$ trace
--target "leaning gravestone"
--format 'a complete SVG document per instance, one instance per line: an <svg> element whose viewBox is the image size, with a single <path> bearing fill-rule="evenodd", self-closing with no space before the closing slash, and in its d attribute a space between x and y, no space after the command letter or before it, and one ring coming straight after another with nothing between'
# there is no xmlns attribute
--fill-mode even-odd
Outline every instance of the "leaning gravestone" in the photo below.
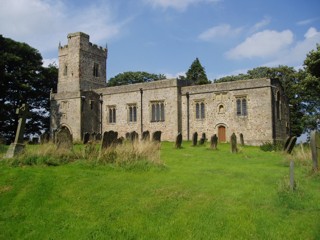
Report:
<svg viewBox="0 0 320 240"><path fill-rule="evenodd" d="M285 150L286 153L291 154L292 151L296 143L297 139L297 137L295 136L293 137L291 137L290 141L286 149Z"/></svg>
<svg viewBox="0 0 320 240"><path fill-rule="evenodd" d="M83 140L83 144L87 144L89 142L90 138L90 135L87 131L84 135Z"/></svg>
<svg viewBox="0 0 320 240"><path fill-rule="evenodd" d="M240 142L241 146L244 146L244 138L242 133L240 133Z"/></svg>
<svg viewBox="0 0 320 240"><path fill-rule="evenodd" d="M195 146L197 145L198 138L198 134L196 131L193 135L192 140L193 145L192 143L192 145Z"/></svg>
<svg viewBox="0 0 320 240"><path fill-rule="evenodd" d="M237 148L237 138L234 132L231 136L230 140L231 144L231 152L233 153L237 153L238 149Z"/></svg>
<svg viewBox="0 0 320 240"><path fill-rule="evenodd" d="M145 141L150 141L150 132L148 131L144 131L142 134L142 140Z"/></svg>
<svg viewBox="0 0 320 240"><path fill-rule="evenodd" d="M102 150L103 148L107 148L111 146L112 146L112 144L116 143L117 139L118 133L111 130L111 131L104 132L101 145Z"/></svg>
<svg viewBox="0 0 320 240"><path fill-rule="evenodd" d="M218 142L218 138L216 134L214 134L211 138L210 144L211 142L211 148L215 150L217 149Z"/></svg>
<svg viewBox="0 0 320 240"><path fill-rule="evenodd" d="M176 138L175 145L176 148L181 148L182 142L182 134L179 132Z"/></svg>
<svg viewBox="0 0 320 240"><path fill-rule="evenodd" d="M319 170L319 166L318 165L320 161L320 133L314 130L311 132L310 141L310 145L312 154L313 166L313 170L315 171Z"/></svg>
<svg viewBox="0 0 320 240"><path fill-rule="evenodd" d="M289 135L286 139L283 147L283 151L287 151L286 150L290 142L292 137L290 136Z"/></svg>
<svg viewBox="0 0 320 240"><path fill-rule="evenodd" d="M161 142L161 131L157 131L153 133L152 140L156 142Z"/></svg>
<svg viewBox="0 0 320 240"><path fill-rule="evenodd" d="M56 143L57 149L62 149L71 150L73 146L73 141L72 136L70 132L67 128L64 127L57 131L56 136Z"/></svg>
<svg viewBox="0 0 320 240"><path fill-rule="evenodd" d="M28 105L24 104L22 104L22 106L16 110L16 114L18 114L19 118L19 120L15 138L14 143L11 144L6 154L6 158L11 158L15 156L23 151L25 146L23 143L23 141L25 126L26 118L29 112L29 110Z"/></svg>

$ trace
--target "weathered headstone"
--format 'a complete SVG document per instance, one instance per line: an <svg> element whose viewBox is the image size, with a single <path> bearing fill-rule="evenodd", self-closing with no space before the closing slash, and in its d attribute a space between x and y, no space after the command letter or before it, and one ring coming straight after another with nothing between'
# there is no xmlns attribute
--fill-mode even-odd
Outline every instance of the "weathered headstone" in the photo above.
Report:
<svg viewBox="0 0 320 240"><path fill-rule="evenodd" d="M233 153L237 153L238 149L237 148L237 138L234 132L231 136L230 140L231 146L231 152Z"/></svg>
<svg viewBox="0 0 320 240"><path fill-rule="evenodd" d="M101 139L101 134L99 133L97 133L96 137L96 141L100 141Z"/></svg>
<svg viewBox="0 0 320 240"><path fill-rule="evenodd" d="M157 131L153 133L152 140L156 142L161 142L161 131Z"/></svg>
<svg viewBox="0 0 320 240"><path fill-rule="evenodd" d="M138 133L136 131L132 131L131 133L130 131L130 140L131 142L135 142L138 141L139 137Z"/></svg>
<svg viewBox="0 0 320 240"><path fill-rule="evenodd" d="M313 169L314 171L318 171L319 170L320 154L320 133L314 130L311 133L310 140L310 144L312 155L313 165Z"/></svg>
<svg viewBox="0 0 320 240"><path fill-rule="evenodd" d="M40 139L40 143L43 144L48 143L50 139L50 134L47 132L43 132L45 133L41 134Z"/></svg>
<svg viewBox="0 0 320 240"><path fill-rule="evenodd" d="M142 134L142 140L145 141L150 141L150 132L148 131L144 131Z"/></svg>
<svg viewBox="0 0 320 240"><path fill-rule="evenodd" d="M196 131L193 135L192 140L192 145L195 146L197 145L198 138L198 134Z"/></svg>
<svg viewBox="0 0 320 240"><path fill-rule="evenodd" d="M205 143L206 139L206 134L204 133L202 133L202 136L199 142L200 145L203 145Z"/></svg>
<svg viewBox="0 0 320 240"><path fill-rule="evenodd" d="M83 140L83 144L87 144L89 142L90 138L90 135L87 131L84 135Z"/></svg>
<svg viewBox="0 0 320 240"><path fill-rule="evenodd" d="M240 133L240 142L241 146L244 146L244 138L242 133Z"/></svg>
<svg viewBox="0 0 320 240"><path fill-rule="evenodd" d="M39 144L39 137L33 137L32 140L32 144Z"/></svg>
<svg viewBox="0 0 320 240"><path fill-rule="evenodd" d="M284 143L283 150L283 151L287 151L286 150L289 144L292 137L290 136L288 136L285 141Z"/></svg>
<svg viewBox="0 0 320 240"><path fill-rule="evenodd" d="M175 146L177 148L181 148L182 144L182 133L181 135L180 131L176 137Z"/></svg>
<svg viewBox="0 0 320 240"><path fill-rule="evenodd" d="M116 140L116 144L119 145L123 144L124 138L125 137L121 137Z"/></svg>
<svg viewBox="0 0 320 240"><path fill-rule="evenodd" d="M128 131L125 135L126 140L130 140L130 133Z"/></svg>
<svg viewBox="0 0 320 240"><path fill-rule="evenodd" d="M290 141L285 151L286 153L291 154L292 151L296 143L297 139L296 135L295 137L294 135L290 140Z"/></svg>
<svg viewBox="0 0 320 240"><path fill-rule="evenodd" d="M63 127L57 131L56 136L56 143L57 149L64 149L71 150L73 146L73 139L71 134L68 128L64 127Z"/></svg>
<svg viewBox="0 0 320 240"><path fill-rule="evenodd" d="M217 148L218 142L218 138L216 134L214 134L211 138L210 144L211 142L210 146L211 144L211 148L216 150Z"/></svg>
<svg viewBox="0 0 320 240"><path fill-rule="evenodd" d="M109 148L111 145L116 143L117 139L118 133L111 130L112 131L108 131L104 132L102 140L101 146L102 150L104 148Z"/></svg>
<svg viewBox="0 0 320 240"><path fill-rule="evenodd" d="M88 140L92 141L96 141L96 135L97 135L94 131L92 134L91 132L90 139Z"/></svg>
<svg viewBox="0 0 320 240"><path fill-rule="evenodd" d="M24 135L25 126L26 118L29 112L29 110L28 105L24 104L22 104L22 106L16 110L16 114L18 114L19 118L18 126L17 129L14 142L10 145L8 150L6 154L6 158L11 158L22 152L24 149L23 139Z"/></svg>

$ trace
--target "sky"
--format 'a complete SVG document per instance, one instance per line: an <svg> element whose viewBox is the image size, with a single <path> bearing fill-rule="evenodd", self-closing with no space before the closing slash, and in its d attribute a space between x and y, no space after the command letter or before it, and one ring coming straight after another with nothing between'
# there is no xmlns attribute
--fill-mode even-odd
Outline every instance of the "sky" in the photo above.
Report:
<svg viewBox="0 0 320 240"><path fill-rule="evenodd" d="M90 35L90 42L108 48L107 71L107 79L126 71L145 71L150 73L165 74L168 79L184 75L194 60L198 57L205 70L210 81L224 76L235 75L260 66L274 67L280 65L301 68L308 52L316 48L316 43L320 43L320 0L257 0L253 1L243 0L93 0L0 0L0 34L7 38L26 43L39 50L44 60L44 65L54 62L58 64L58 44L67 45L67 34L75 32L83 32Z"/></svg>

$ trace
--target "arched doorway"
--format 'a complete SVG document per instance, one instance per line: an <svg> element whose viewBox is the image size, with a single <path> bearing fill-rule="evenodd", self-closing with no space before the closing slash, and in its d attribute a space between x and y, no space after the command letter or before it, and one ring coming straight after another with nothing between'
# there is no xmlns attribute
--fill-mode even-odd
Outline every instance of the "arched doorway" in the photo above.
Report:
<svg viewBox="0 0 320 240"><path fill-rule="evenodd" d="M218 127L218 136L219 142L226 142L226 130L225 126L222 126L222 125Z"/></svg>

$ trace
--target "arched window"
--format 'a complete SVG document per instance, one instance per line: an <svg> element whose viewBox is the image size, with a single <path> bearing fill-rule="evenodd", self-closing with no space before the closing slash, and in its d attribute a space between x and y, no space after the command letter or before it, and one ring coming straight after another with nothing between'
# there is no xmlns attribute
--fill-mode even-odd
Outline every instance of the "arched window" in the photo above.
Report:
<svg viewBox="0 0 320 240"><path fill-rule="evenodd" d="M195 108L196 115L196 119L204 119L205 117L205 106L204 102L198 102L195 104L196 110Z"/></svg>
<svg viewBox="0 0 320 240"><path fill-rule="evenodd" d="M165 121L165 106L163 102L155 102L151 103L151 120L152 122L156 122Z"/></svg>
<svg viewBox="0 0 320 240"><path fill-rule="evenodd" d="M200 117L200 112L199 107L200 109L199 104L200 103L196 103L196 119L199 119Z"/></svg>
<svg viewBox="0 0 320 240"><path fill-rule="evenodd" d="M116 123L116 110L115 106L108 106L108 114L109 112L108 117L108 122L111 123Z"/></svg>
<svg viewBox="0 0 320 240"><path fill-rule="evenodd" d="M242 99L242 115L245 116L247 115L247 103L246 99Z"/></svg>
<svg viewBox="0 0 320 240"><path fill-rule="evenodd" d="M247 116L247 101L246 97L240 97L242 98L237 98L236 103L236 110L237 116Z"/></svg>
<svg viewBox="0 0 320 240"><path fill-rule="evenodd" d="M237 99L236 104L237 102L237 115L240 116L241 114L241 99Z"/></svg>
<svg viewBox="0 0 320 240"><path fill-rule="evenodd" d="M202 101L201 106L201 119L204 119L205 117L205 105Z"/></svg>

